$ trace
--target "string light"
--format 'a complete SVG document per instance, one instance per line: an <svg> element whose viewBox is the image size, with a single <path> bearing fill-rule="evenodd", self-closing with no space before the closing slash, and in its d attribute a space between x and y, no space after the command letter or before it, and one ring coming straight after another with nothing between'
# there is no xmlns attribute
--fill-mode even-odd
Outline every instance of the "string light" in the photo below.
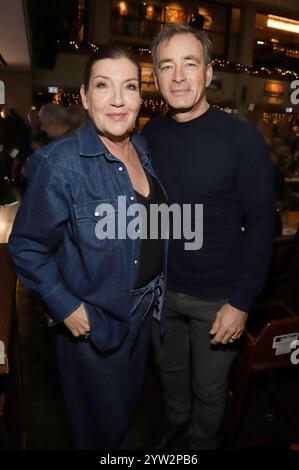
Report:
<svg viewBox="0 0 299 470"><path fill-rule="evenodd" d="M81 104L81 97L79 93L77 92L67 92L59 90L53 97L53 103L64 106L70 106L74 104Z"/></svg>
<svg viewBox="0 0 299 470"><path fill-rule="evenodd" d="M169 108L166 102L161 98L143 98L141 102L141 107L143 112L150 115L164 115L169 112ZM279 125L290 124L296 121L295 115L291 115L287 113L267 112L263 112L261 115L261 120L266 124L274 124ZM73 104L81 104L81 98L79 93L73 92L69 93L61 90L53 96L53 102L58 105L69 106ZM234 111L230 106L225 106L213 105L213 106L226 112L230 114Z"/></svg>
<svg viewBox="0 0 299 470"><path fill-rule="evenodd" d="M157 114L155 113L163 114L167 112L169 108L165 101L161 97L161 99L157 98L155 99L145 98L141 100L141 105L143 109L152 113ZM69 106L73 104L81 104L81 98L79 93L73 92L68 92L60 90L53 97L53 103L58 105Z"/></svg>
<svg viewBox="0 0 299 470"><path fill-rule="evenodd" d="M91 42L89 42L88 45L93 51L93 52L97 52L99 50L99 46Z"/></svg>
<svg viewBox="0 0 299 470"><path fill-rule="evenodd" d="M52 103L53 102L54 104L61 105L62 103L61 97L61 93L59 90L53 97Z"/></svg>
<svg viewBox="0 0 299 470"><path fill-rule="evenodd" d="M252 76L282 79L299 79L299 73L294 70L284 69L277 67L269 68L262 66L256 67L243 65L239 63L235 64L225 59L216 58L212 60L213 67L222 71L227 71L235 73L245 72ZM151 49L147 47L137 47L131 46L131 49L135 50L139 55L151 57ZM78 44L72 40L63 45L66 46L70 46L77 51L86 49L86 45ZM97 52L101 46L92 42L88 42L87 47L89 49L93 52ZM295 49L293 50L289 49L287 56L295 56L299 55L299 51Z"/></svg>
<svg viewBox="0 0 299 470"><path fill-rule="evenodd" d="M292 115L285 113L279 113L275 112L271 113L267 112L263 112L261 116L263 122L267 124L274 124L281 125L281 124L286 122L290 124L294 118Z"/></svg>
<svg viewBox="0 0 299 470"><path fill-rule="evenodd" d="M142 47L138 48L138 53L141 55L150 55L151 53L151 52L150 48L140 48Z"/></svg>
<svg viewBox="0 0 299 470"><path fill-rule="evenodd" d="M247 73L252 76L263 77L282 78L299 79L299 73L293 70L287 70L276 67L270 69L266 67L262 66L261 67L245 66L239 63L235 64L227 60L223 59L213 59L212 63L215 68L219 67L220 69L224 69L227 71L234 73L238 73L243 72Z"/></svg>
<svg viewBox="0 0 299 470"><path fill-rule="evenodd" d="M152 114L164 114L168 112L169 108L166 102L161 98L152 99L148 98L143 98L141 104L142 108Z"/></svg>

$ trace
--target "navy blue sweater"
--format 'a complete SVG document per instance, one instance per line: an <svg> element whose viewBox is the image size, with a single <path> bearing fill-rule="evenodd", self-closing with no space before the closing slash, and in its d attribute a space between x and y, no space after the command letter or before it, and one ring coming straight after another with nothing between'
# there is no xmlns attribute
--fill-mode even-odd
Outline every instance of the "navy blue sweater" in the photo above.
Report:
<svg viewBox="0 0 299 470"><path fill-rule="evenodd" d="M228 299L229 303L239 309L247 311L253 299L261 290L265 281L272 252L273 222L274 205L272 165L263 138L254 126L217 109L211 107L203 115L187 122L179 123L169 116L152 119L144 128L143 133L148 143L153 165L168 195L169 203L188 204L203 204L203 246L198 251L188 251L184 249L185 240L170 239L168 265L168 285L170 289L207 300Z"/></svg>

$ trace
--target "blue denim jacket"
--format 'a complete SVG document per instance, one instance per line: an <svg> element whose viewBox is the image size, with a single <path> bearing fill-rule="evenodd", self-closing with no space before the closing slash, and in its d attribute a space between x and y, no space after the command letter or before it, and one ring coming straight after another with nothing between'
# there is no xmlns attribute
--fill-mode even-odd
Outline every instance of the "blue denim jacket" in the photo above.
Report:
<svg viewBox="0 0 299 470"><path fill-rule="evenodd" d="M99 240L94 232L99 219L97 209L98 205L104 202L109 204L111 213L106 215L117 220L118 196L126 196L126 205L137 203L129 175L123 163L110 153L99 138L92 123L88 122L85 126L69 136L41 148L30 157L27 167L29 178L29 186L16 217L9 243L9 251L17 273L23 284L39 294L49 309L50 324L61 322L83 302L89 319L91 334L100 350L107 351L119 346L127 331L133 289L137 276L141 241L139 237L135 239L109 239ZM132 135L132 142L138 152L143 166L153 177L157 179L150 164L143 138L138 135ZM167 242L165 239L164 248L164 276L166 265ZM160 316L164 298L162 294L158 314ZM160 318L162 325L164 316Z"/></svg>

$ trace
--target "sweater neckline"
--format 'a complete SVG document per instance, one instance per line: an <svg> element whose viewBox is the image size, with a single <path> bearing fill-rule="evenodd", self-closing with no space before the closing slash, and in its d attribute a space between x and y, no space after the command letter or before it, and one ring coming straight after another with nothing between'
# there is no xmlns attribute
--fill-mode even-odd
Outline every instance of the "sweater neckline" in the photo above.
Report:
<svg viewBox="0 0 299 470"><path fill-rule="evenodd" d="M214 106L209 105L208 109L202 114L201 115L187 121L181 122L176 121L171 115L168 116L169 120L173 125L181 128L184 127L189 127L193 126L193 124L198 122L198 121L202 122L206 120L209 116L214 108L212 107Z"/></svg>

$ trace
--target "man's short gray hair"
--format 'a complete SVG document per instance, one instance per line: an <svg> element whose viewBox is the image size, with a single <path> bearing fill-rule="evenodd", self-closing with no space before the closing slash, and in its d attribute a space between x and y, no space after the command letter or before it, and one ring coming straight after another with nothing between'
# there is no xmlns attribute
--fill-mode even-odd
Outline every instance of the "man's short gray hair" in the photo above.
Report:
<svg viewBox="0 0 299 470"><path fill-rule="evenodd" d="M169 23L154 39L152 45L151 50L153 65L156 70L158 66L157 59L157 49L159 45L163 42L168 40L177 35L186 34L192 34L202 45L203 49L204 61L205 65L207 65L211 62L212 58L211 47L211 41L203 31L196 29L184 24Z"/></svg>
<svg viewBox="0 0 299 470"><path fill-rule="evenodd" d="M58 123L64 126L69 126L69 116L67 111L65 107L51 103L49 103L42 106L39 112L40 117L46 124Z"/></svg>

